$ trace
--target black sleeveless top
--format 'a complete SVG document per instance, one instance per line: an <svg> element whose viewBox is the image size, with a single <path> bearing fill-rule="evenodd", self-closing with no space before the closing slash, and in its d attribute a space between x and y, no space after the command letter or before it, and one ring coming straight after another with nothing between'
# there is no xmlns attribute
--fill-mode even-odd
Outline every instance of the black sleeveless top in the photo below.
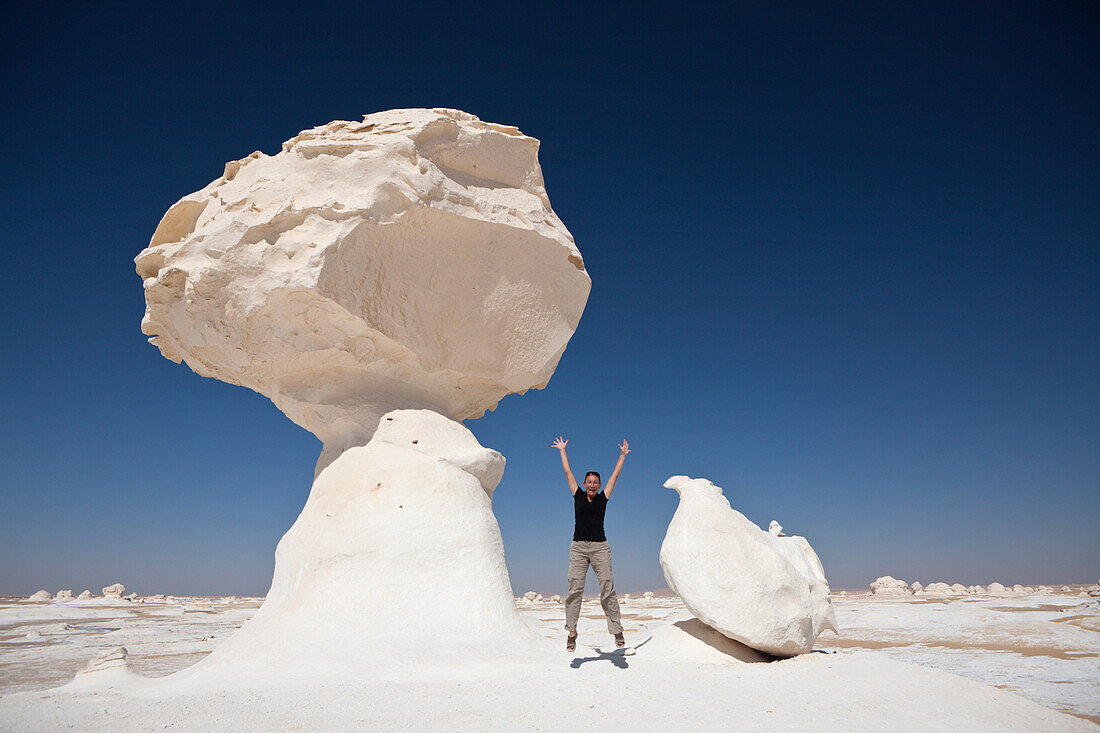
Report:
<svg viewBox="0 0 1100 733"><path fill-rule="evenodd" d="M602 488L589 503L586 491L578 486L578 490L574 493L575 513L575 528L573 541L592 541L601 542L606 541L604 530L604 517L608 500Z"/></svg>

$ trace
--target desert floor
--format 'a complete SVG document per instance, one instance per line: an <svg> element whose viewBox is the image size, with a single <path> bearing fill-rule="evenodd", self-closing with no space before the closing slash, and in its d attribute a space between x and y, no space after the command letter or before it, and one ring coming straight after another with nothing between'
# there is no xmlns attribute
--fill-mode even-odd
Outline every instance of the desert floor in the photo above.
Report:
<svg viewBox="0 0 1100 733"><path fill-rule="evenodd" d="M253 615L262 598L189 598L34 602L0 597L0 729L223 730L561 730L582 725L602 730L625 725L641 730L698 729L707 730L957 730L961 726L989 730L1097 730L1100 719L1100 603L1075 588L1024 595L922 596L887 601L860 593L835 594L833 600L842 634L823 633L813 654L765 664L717 662L706 656L682 656L683 648L654 633L671 623L692 617L679 599L666 593L622 598L628 648L615 650L596 598L586 598L576 653L565 652L561 603L516 599L521 614L547 642L548 654L525 664L396 663L360 685L326 685L324 679L282 689L241 689L160 697L109 690L50 691L68 682L91 659L114 647L126 646L132 668L144 676L159 677L193 665Z"/></svg>

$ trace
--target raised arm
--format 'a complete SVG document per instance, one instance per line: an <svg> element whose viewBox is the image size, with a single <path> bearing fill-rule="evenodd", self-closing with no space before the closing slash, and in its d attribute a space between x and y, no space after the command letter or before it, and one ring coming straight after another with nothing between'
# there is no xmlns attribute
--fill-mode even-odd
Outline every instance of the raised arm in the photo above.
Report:
<svg viewBox="0 0 1100 733"><path fill-rule="evenodd" d="M604 489L605 496L609 499L614 489L618 477L624 465L626 455L631 451L625 438L619 446L620 454L615 467Z"/></svg>
<svg viewBox="0 0 1100 733"><path fill-rule="evenodd" d="M560 436L551 445L559 450L563 468L569 487L570 493L575 495L579 487L571 471L566 451L567 440Z"/></svg>

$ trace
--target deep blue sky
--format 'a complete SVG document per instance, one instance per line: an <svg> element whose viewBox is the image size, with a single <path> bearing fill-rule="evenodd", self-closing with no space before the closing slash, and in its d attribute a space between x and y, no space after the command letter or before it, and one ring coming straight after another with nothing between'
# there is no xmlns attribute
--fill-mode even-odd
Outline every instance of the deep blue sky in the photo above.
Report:
<svg viewBox="0 0 1100 733"><path fill-rule="evenodd" d="M1096 61L1100 14L1095 3L886 3L805 5L764 2L715 13L680 4L541 9L512 4L220 3L164 9L27 4L7 13L3 27L3 218L0 479L0 594L101 586L118 580L140 593L263 594L270 580L274 547L305 502L320 444L257 394L201 377L162 358L139 331L144 295L132 263L170 204L221 175L225 163L258 149L271 154L301 129L395 107L456 107L536 136L551 202L576 239L594 284L584 317L547 390L505 399L495 413L466 424L509 462L495 501L515 591L563 592L572 517L552 438L566 434L574 468L610 471L622 436L634 447L607 515L618 588L628 592L664 586L656 554L677 499L660 485L673 473L707 477L723 487L733 506L764 527L773 517L814 544L834 587L856 587L886 573L921 582L1092 582L1100 573L1100 69Z"/></svg>

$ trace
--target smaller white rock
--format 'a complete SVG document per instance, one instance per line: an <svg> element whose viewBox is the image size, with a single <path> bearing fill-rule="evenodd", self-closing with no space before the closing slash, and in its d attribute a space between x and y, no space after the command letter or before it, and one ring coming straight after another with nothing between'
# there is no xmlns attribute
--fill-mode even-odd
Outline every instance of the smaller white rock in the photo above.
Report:
<svg viewBox="0 0 1100 733"><path fill-rule="evenodd" d="M125 586L120 583L118 583L102 588L102 593L105 598L121 599L125 590Z"/></svg>
<svg viewBox="0 0 1100 733"><path fill-rule="evenodd" d="M87 600L93 598L93 593L88 589L86 589L80 593L76 600Z"/></svg>
<svg viewBox="0 0 1100 733"><path fill-rule="evenodd" d="M523 598L530 602L536 602L538 594L534 591L527 591L523 596Z"/></svg>
<svg viewBox="0 0 1100 733"><path fill-rule="evenodd" d="M1002 594L1007 592L1005 586L997 582L993 582L987 586L986 592L992 594Z"/></svg>
<svg viewBox="0 0 1100 733"><path fill-rule="evenodd" d="M951 590L956 593L961 594L967 593L967 588L961 584L956 583L951 585Z"/></svg>
<svg viewBox="0 0 1100 733"><path fill-rule="evenodd" d="M71 589L66 589L64 590L59 590L55 597L55 600L62 601L71 600L73 597L73 593Z"/></svg>
<svg viewBox="0 0 1100 733"><path fill-rule="evenodd" d="M553 603L560 603L561 601L561 596L557 594L555 594L550 597L550 601Z"/></svg>
<svg viewBox="0 0 1100 733"><path fill-rule="evenodd" d="M30 596L28 600L31 601L45 601L52 600L53 598L52 594L45 590L39 590Z"/></svg>
<svg viewBox="0 0 1100 733"><path fill-rule="evenodd" d="M922 584L918 581L914 581L910 586L911 589L915 594L923 590Z"/></svg>
<svg viewBox="0 0 1100 733"><path fill-rule="evenodd" d="M646 600L650 600L654 598L654 593L651 591L647 591L643 593L643 598Z"/></svg>
<svg viewBox="0 0 1100 733"><path fill-rule="evenodd" d="M125 647L116 647L106 652L88 663L65 688L71 689L102 688L125 686L131 686L142 681L141 677L132 672L127 661L127 651Z"/></svg>
<svg viewBox="0 0 1100 733"><path fill-rule="evenodd" d="M772 520L770 524L768 529L769 533L775 536L785 536L783 532L783 528L776 520Z"/></svg>

